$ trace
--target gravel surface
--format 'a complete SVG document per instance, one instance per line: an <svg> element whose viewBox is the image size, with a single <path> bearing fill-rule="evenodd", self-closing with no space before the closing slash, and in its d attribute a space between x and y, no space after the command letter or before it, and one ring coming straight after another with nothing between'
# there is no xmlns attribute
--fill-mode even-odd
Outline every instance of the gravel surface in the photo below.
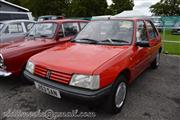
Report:
<svg viewBox="0 0 180 120"><path fill-rule="evenodd" d="M180 120L180 57L176 56L171 56L161 55L161 66L156 70L148 69L140 76L135 80L131 86L129 86L126 102L122 110L119 114L115 115L111 115L104 112L102 108L93 109L89 109L86 105L75 102L72 100L62 99L58 99L51 96L45 94L37 90L36 90L34 86L30 86L24 85L19 81L14 79L4 79L0 78L0 120L43 120L46 118L30 118L28 117L24 118L20 117L18 118L10 117L6 117L4 113L12 112L19 109L19 112L37 112L39 111L44 112L48 110L51 110L55 112L70 112L74 110L78 110L78 112L92 112L97 116L93 118L86 118L87 120L91 119L100 120L108 119L106 120L169 120ZM79 118L71 118L61 117L57 119L63 120L68 119L81 119Z"/></svg>

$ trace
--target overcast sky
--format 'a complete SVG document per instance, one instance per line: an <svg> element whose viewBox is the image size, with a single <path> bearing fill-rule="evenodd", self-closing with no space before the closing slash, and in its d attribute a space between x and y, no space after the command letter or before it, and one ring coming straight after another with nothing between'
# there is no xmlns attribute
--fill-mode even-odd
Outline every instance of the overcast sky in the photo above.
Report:
<svg viewBox="0 0 180 120"><path fill-rule="evenodd" d="M140 9L140 10L145 12L146 14L149 10L149 7L154 4L160 1L161 0L134 0L135 5L133 9ZM112 2L111 0L107 0L107 1L109 5L113 3Z"/></svg>

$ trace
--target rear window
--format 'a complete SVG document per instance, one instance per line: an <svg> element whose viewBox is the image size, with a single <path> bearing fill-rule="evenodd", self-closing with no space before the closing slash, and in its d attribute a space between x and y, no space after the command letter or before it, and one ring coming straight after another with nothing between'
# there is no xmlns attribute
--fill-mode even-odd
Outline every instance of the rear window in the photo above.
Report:
<svg viewBox="0 0 180 120"><path fill-rule="evenodd" d="M12 20L23 19L27 19L28 20L29 19L27 14L16 14L12 13L14 14L10 13L0 13L0 17L1 15L0 20L0 21L7 20Z"/></svg>

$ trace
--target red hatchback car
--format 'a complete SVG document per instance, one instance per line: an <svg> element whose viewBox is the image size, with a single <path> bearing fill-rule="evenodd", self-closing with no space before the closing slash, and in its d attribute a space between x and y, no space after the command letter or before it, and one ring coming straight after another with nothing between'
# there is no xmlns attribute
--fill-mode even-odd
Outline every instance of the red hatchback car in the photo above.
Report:
<svg viewBox="0 0 180 120"><path fill-rule="evenodd" d="M42 51L55 46L59 44L66 42L75 36L88 22L89 21L79 20L70 20L65 19L61 20L54 20L42 22L35 24L28 34L26 38L22 41L12 42L8 42L1 45L0 43L0 79L1 77L14 76L19 76L24 69L27 62L30 57Z"/></svg>
<svg viewBox="0 0 180 120"><path fill-rule="evenodd" d="M36 88L46 93L59 98L68 96L71 97L78 98L82 100L90 100L95 101L103 99L106 103L108 110L114 113L118 113L121 109L124 103L126 95L127 86L139 75L148 67L157 68L160 62L161 42L161 37L157 30L151 21L142 19L131 18L121 19L115 18L111 18L107 20L98 20L88 23L84 29L70 42L62 44L38 54L30 58L26 66L26 69L24 73L26 78L35 82Z"/></svg>

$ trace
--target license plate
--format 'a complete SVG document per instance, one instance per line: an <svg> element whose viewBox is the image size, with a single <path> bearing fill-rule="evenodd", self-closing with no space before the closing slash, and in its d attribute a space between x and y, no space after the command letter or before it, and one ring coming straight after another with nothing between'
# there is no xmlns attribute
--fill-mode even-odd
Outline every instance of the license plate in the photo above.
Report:
<svg viewBox="0 0 180 120"><path fill-rule="evenodd" d="M61 98L60 93L58 90L50 88L39 83L35 82L33 83L35 83L35 87L39 90L52 96L59 98Z"/></svg>

